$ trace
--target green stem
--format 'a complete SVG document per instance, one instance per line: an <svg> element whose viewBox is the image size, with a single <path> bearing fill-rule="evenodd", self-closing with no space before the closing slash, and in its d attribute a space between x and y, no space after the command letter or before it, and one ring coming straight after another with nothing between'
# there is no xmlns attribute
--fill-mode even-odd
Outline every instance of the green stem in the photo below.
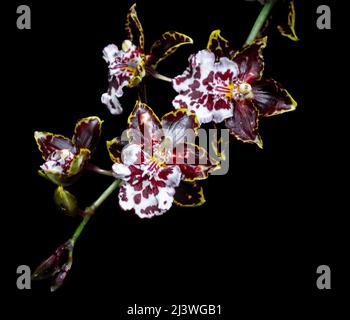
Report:
<svg viewBox="0 0 350 320"><path fill-rule="evenodd" d="M73 247L75 243L78 238L83 230L90 219L92 215L85 215L83 219L75 231L71 239L72 243L72 245Z"/></svg>
<svg viewBox="0 0 350 320"><path fill-rule="evenodd" d="M261 30L273 7L278 0L267 0L267 1L264 5L252 28L250 33L245 43L245 45L251 44L256 38L259 34Z"/></svg>
<svg viewBox="0 0 350 320"><path fill-rule="evenodd" d="M92 216L101 204L120 186L121 182L121 180L115 180L100 196L93 204L85 209L85 215L83 219L75 231L71 239L72 243L72 247L73 246L88 222Z"/></svg>

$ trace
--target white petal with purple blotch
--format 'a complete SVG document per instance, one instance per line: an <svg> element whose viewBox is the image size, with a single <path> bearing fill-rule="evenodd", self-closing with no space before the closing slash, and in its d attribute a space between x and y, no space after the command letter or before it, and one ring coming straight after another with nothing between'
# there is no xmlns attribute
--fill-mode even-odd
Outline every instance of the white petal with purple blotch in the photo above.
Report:
<svg viewBox="0 0 350 320"><path fill-rule="evenodd" d="M130 85L135 76L142 77L145 75L145 71L143 67L139 68L143 62L143 57L140 50L134 45L130 41L126 42L124 40L123 47L125 49L127 45L127 50L119 50L117 46L113 44L106 46L103 51L103 59L108 63L109 73L108 79L109 83L108 91L102 95L101 100L108 108L112 114L116 115L121 113L122 109L118 99L123 95L123 88Z"/></svg>
<svg viewBox="0 0 350 320"><path fill-rule="evenodd" d="M119 192L119 203L122 209L127 210L133 209L138 216L142 218L150 218L156 215L160 215L169 210L173 202L173 197L175 193L175 189L180 183L182 174L180 168L176 166L167 167L159 169L157 172L152 174L148 171L150 166L144 165L137 167L145 172L142 175L143 178L141 187L128 183L128 179L124 182Z"/></svg>
<svg viewBox="0 0 350 320"><path fill-rule="evenodd" d="M187 108L195 112L200 123L207 123L213 121L217 123L221 122L225 119L233 116L233 107L230 94L230 89L239 72L237 64L225 57L220 58L218 62L215 61L215 55L211 52L207 50L203 50L190 57L190 65L183 74L174 78L173 84L174 89L179 93L173 101L174 108Z"/></svg>
<svg viewBox="0 0 350 320"><path fill-rule="evenodd" d="M112 115L118 115L122 113L123 111L117 95L117 92L113 86L111 86L109 90L101 96L101 102L106 105Z"/></svg>

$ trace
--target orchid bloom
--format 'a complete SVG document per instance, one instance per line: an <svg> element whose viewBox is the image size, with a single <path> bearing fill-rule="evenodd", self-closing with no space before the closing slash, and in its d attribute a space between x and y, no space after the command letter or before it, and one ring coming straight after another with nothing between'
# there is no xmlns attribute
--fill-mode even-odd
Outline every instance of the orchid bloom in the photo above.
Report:
<svg viewBox="0 0 350 320"><path fill-rule="evenodd" d="M126 87L134 87L138 85L146 74L146 70L150 74L154 73L158 63L174 52L180 45L193 43L192 39L185 35L174 31L167 32L162 35L161 39L155 42L152 46L149 54L145 54L144 47L144 35L142 26L138 18L136 10L136 4L133 4L129 10L126 21L125 27L127 35L127 39L122 43L121 50L114 44L107 45L103 51L103 58L108 64L109 71L108 80L109 84L107 92L101 96L102 103L106 105L110 112L115 115L121 114L123 110L118 99L123 96L123 89Z"/></svg>
<svg viewBox="0 0 350 320"><path fill-rule="evenodd" d="M102 103L106 105L111 113L115 115L122 113L122 108L118 99L123 95L123 88L127 86L132 87L138 84L145 75L144 60L142 51L129 40L125 40L122 45L122 50L119 50L116 45L112 44L104 48L103 53L103 58L109 65L109 84L108 91L101 96Z"/></svg>
<svg viewBox="0 0 350 320"><path fill-rule="evenodd" d="M94 116L80 119L75 126L74 134L72 140L63 136L47 132L42 132L36 131L34 135L36 141L39 149L45 162L41 167L40 174L58 185L67 185L71 184L83 169L87 160L89 160L92 153L95 149L101 133L101 129L102 121L97 117Z"/></svg>
<svg viewBox="0 0 350 320"><path fill-rule="evenodd" d="M171 112L165 115L159 120L152 110L145 104L137 102L133 111L129 117L128 144L121 150L122 145L120 137L107 142L107 145L111 158L115 163L112 168L115 177L123 181L119 191L119 204L123 210L133 210L140 218L150 218L156 215L160 215L169 210L173 202L183 206L195 206L204 203L203 192L195 180L207 179L208 175L216 166L209 161L207 152L202 148L187 141L185 136L187 130L196 134L199 124L194 113L184 109L180 109L175 112ZM175 194L182 181L180 191Z"/></svg>
<svg viewBox="0 0 350 320"><path fill-rule="evenodd" d="M190 65L183 74L173 79L173 87L179 93L173 101L174 108L187 108L195 112L200 123L214 122L219 123L224 120L227 127L232 135L244 142L255 143L262 148L262 141L258 133L258 116L269 116L294 110L297 104L290 95L279 83L272 79L262 79L264 65L263 61L262 50L266 45L266 37L258 40L247 46L240 52L231 51L227 40L221 37L220 31L216 30L211 34L208 45L208 49L199 52L189 58Z"/></svg>

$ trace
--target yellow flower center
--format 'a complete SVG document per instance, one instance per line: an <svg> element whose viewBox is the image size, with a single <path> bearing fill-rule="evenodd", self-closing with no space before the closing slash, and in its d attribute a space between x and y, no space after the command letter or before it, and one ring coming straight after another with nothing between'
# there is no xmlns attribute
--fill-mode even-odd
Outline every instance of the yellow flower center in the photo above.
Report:
<svg viewBox="0 0 350 320"><path fill-rule="evenodd" d="M152 161L156 163L158 168L159 167L166 166L167 162L168 163L172 156L172 149L173 151L172 144L172 140L168 137L166 137L160 144L155 146L153 150L153 152Z"/></svg>
<svg viewBox="0 0 350 320"><path fill-rule="evenodd" d="M241 83L238 88L239 92L242 94L246 95L252 92L252 88L250 84L246 83Z"/></svg>
<svg viewBox="0 0 350 320"><path fill-rule="evenodd" d="M253 93L252 88L250 84L245 82L234 82L227 86L227 90L229 90L230 91L225 94L230 98L236 100L246 99L250 99L253 97Z"/></svg>

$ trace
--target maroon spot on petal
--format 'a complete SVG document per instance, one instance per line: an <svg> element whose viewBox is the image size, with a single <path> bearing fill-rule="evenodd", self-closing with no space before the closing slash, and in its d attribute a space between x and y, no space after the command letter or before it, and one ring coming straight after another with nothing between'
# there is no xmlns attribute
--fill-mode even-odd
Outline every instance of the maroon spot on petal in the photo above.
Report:
<svg viewBox="0 0 350 320"><path fill-rule="evenodd" d="M129 82L131 78L131 75L126 75L123 73L117 73L113 75L113 79L110 84L112 86L116 89L114 90L118 90L121 85L126 81Z"/></svg>
<svg viewBox="0 0 350 320"><path fill-rule="evenodd" d="M134 196L134 200L135 204L139 204L141 201L141 194L137 194Z"/></svg>
<svg viewBox="0 0 350 320"><path fill-rule="evenodd" d="M216 73L215 76L216 79L220 79L224 81L225 81L232 77L232 73L231 70L227 70L225 73L219 72Z"/></svg>
<svg viewBox="0 0 350 320"><path fill-rule="evenodd" d="M151 205L153 206L149 206L144 209L141 209L141 213L146 214L151 214L158 213L160 211L156 205Z"/></svg>
<svg viewBox="0 0 350 320"><path fill-rule="evenodd" d="M208 86L209 84L209 83L213 82L214 78L214 71L210 71L210 72L206 78L205 79L204 78L202 82L204 86Z"/></svg>
<svg viewBox="0 0 350 320"><path fill-rule="evenodd" d="M173 169L171 168L168 168L161 170L158 175L159 178L163 180L167 180L168 176L173 172Z"/></svg>
<svg viewBox="0 0 350 320"><path fill-rule="evenodd" d="M199 99L203 94L202 92L197 90L200 86L200 82L197 80L195 80L189 87L192 91L189 95L190 98L195 99Z"/></svg>
<svg viewBox="0 0 350 320"><path fill-rule="evenodd" d="M186 108L187 106L187 105L183 100L177 99L173 101L175 102L173 103L178 103L181 108Z"/></svg>
<svg viewBox="0 0 350 320"><path fill-rule="evenodd" d="M215 102L214 108L217 110L224 109L230 109L230 104L225 101L226 100L220 99L219 100Z"/></svg>
<svg viewBox="0 0 350 320"><path fill-rule="evenodd" d="M166 183L163 181L157 181L156 183L157 187L161 187L162 188L166 187Z"/></svg>
<svg viewBox="0 0 350 320"><path fill-rule="evenodd" d="M190 70L186 70L183 75L179 76L176 77L175 80L176 85L180 85L183 81L184 82L192 77L192 72Z"/></svg>
<svg viewBox="0 0 350 320"><path fill-rule="evenodd" d="M203 104L204 104L204 103L208 97L208 96L209 95L205 94L198 100L198 103Z"/></svg>
<svg viewBox="0 0 350 320"><path fill-rule="evenodd" d="M158 186L154 186L153 191L153 193L155 196L159 194L159 190Z"/></svg>
<svg viewBox="0 0 350 320"><path fill-rule="evenodd" d="M196 90L194 91L189 95L190 97L190 98L194 99L198 99L202 97L203 95L203 93L199 91Z"/></svg>
<svg viewBox="0 0 350 320"><path fill-rule="evenodd" d="M126 193L126 188L123 186L122 186L119 191L119 195L121 200L125 202L129 201L128 200Z"/></svg>
<svg viewBox="0 0 350 320"><path fill-rule="evenodd" d="M142 170L133 165L132 165L130 166L129 167L129 168L131 172L131 174L129 175L136 177L141 176L143 172Z"/></svg>
<svg viewBox="0 0 350 320"><path fill-rule="evenodd" d="M145 187L142 192L142 196L147 199L148 199L149 195L152 194L153 194L153 192L151 186L150 187L149 185Z"/></svg>
<svg viewBox="0 0 350 320"><path fill-rule="evenodd" d="M209 110L212 110L214 106L214 102L213 99L214 101L213 95L209 94L211 95L208 95L208 97L207 101L204 106Z"/></svg>
<svg viewBox="0 0 350 320"><path fill-rule="evenodd" d="M198 80L194 80L194 81L190 86L189 84L189 88L192 90L195 90L199 88L200 86L200 82Z"/></svg>
<svg viewBox="0 0 350 320"><path fill-rule="evenodd" d="M159 192L159 187L164 187L165 185L166 184L162 181L155 180L154 178L150 180L152 187L149 187L152 189L152 193L155 195L157 195Z"/></svg>
<svg viewBox="0 0 350 320"><path fill-rule="evenodd" d="M200 79L201 75L200 68L198 67L197 66L196 71L193 76L195 79Z"/></svg>
<svg viewBox="0 0 350 320"><path fill-rule="evenodd" d="M180 92L182 96L183 95L188 95L186 94L190 93L191 90L189 89L185 90L184 90Z"/></svg>
<svg viewBox="0 0 350 320"><path fill-rule="evenodd" d="M134 190L137 191L141 191L142 189L142 181L139 182L134 185L133 186Z"/></svg>

